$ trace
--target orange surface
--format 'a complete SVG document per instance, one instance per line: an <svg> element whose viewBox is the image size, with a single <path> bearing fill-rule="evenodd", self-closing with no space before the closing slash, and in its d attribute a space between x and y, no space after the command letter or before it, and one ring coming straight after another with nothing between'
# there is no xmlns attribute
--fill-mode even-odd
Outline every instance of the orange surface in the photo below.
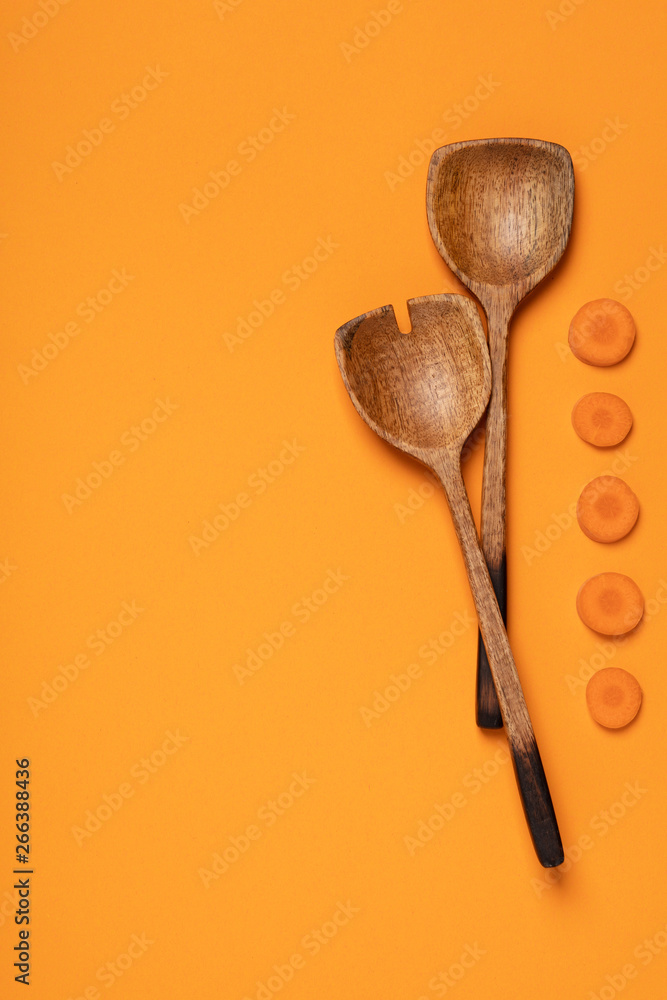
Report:
<svg viewBox="0 0 667 1000"><path fill-rule="evenodd" d="M431 0L362 0L99 3L15 0L2 8L4 339L0 384L3 460L0 544L3 671L0 995L22 995L13 970L14 759L31 760L31 979L37 1000L124 998L421 1000L440 996L657 1000L667 977L664 842L667 812L664 772L667 614L665 416L664 8L656 2L444 4ZM476 636L473 606L446 506L417 465L376 440L349 403L334 362L333 331L361 312L393 302L405 328L407 297L460 289L430 241L424 207L427 158L434 144L503 134L557 140L573 153L577 207L570 247L560 267L515 317L510 364L509 528L510 634L569 856L562 875L548 875L535 861L502 735L479 732L472 717ZM637 342L625 362L603 371L581 364L567 350L568 323L583 302L602 296L622 300L637 321ZM635 578L647 599L646 620L619 643L590 633L577 617L574 598L583 579L609 569ZM603 473L623 476L641 500L636 530L616 545L598 546L578 530L573 510L584 483ZM645 691L642 712L626 731L602 732L586 712L585 679L607 664L630 669ZM626 398L636 423L619 449L597 451L577 438L569 420L574 401L596 389ZM480 447L465 465L475 512L479 510Z"/></svg>

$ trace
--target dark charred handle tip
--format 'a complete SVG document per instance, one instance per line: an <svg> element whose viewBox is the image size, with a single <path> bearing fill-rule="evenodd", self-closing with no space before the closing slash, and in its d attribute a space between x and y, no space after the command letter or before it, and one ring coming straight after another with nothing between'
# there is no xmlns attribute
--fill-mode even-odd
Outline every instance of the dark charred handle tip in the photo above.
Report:
<svg viewBox="0 0 667 1000"><path fill-rule="evenodd" d="M558 867L564 860L564 853L560 834L551 797L538 748L534 737L528 747L514 748L510 747L514 768L526 819L537 856L541 865L546 868Z"/></svg>

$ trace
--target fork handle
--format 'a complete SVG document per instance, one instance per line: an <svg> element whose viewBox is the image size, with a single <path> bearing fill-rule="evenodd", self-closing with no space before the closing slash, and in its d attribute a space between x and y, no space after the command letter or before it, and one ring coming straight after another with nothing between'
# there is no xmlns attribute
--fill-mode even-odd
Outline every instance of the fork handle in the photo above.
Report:
<svg viewBox="0 0 667 1000"><path fill-rule="evenodd" d="M532 725L487 566L477 534L461 472L459 453L442 450L433 465L445 490L463 556L507 736L522 804L537 856L542 866L548 868L562 864L564 857L563 848L553 805Z"/></svg>
<svg viewBox="0 0 667 1000"><path fill-rule="evenodd" d="M475 704L477 726L486 729L500 729L503 725L501 712L489 663L481 632L478 632L478 647ZM506 560L503 553L500 567L487 564L491 581L503 622L506 627L507 619L507 587Z"/></svg>

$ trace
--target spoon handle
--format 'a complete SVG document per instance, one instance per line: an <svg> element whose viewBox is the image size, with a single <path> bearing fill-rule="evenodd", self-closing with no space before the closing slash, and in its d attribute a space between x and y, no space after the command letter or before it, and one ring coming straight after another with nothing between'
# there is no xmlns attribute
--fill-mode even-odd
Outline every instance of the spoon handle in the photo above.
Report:
<svg viewBox="0 0 667 1000"><path fill-rule="evenodd" d="M537 856L543 868L555 867L564 861L564 853L552 801L530 718L487 566L477 534L460 468L460 455L443 450L433 465L444 488L462 551L504 723L522 804Z"/></svg>
<svg viewBox="0 0 667 1000"><path fill-rule="evenodd" d="M507 623L506 522L507 391L508 328L512 310L504 302L493 299L486 305L489 345L492 367L492 391L486 418L484 468L482 490L481 538L482 547L503 621ZM502 727L501 713L484 643L480 633L478 644L476 697L476 722L479 727L493 729Z"/></svg>

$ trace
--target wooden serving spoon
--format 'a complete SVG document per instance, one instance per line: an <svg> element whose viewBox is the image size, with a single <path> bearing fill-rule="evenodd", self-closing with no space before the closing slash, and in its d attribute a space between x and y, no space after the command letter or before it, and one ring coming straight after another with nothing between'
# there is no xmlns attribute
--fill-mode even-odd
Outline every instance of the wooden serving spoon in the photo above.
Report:
<svg viewBox="0 0 667 1000"><path fill-rule="evenodd" d="M431 157L427 186L427 213L430 230L438 251L456 275L478 299L486 312L493 379L492 395L487 415L482 497L481 535L483 549L503 618L507 621L505 513L508 330L511 318L520 301L556 266L568 242L572 221L574 197L574 176L570 153L559 144L533 139L500 138L460 142L438 148ZM476 718L479 727L500 728L502 722L482 637L478 643Z"/></svg>
<svg viewBox="0 0 667 1000"><path fill-rule="evenodd" d="M434 295L407 300L412 329L406 336L399 331L392 305L366 313L341 326L335 336L336 357L345 386L359 414L378 435L431 468L444 487L457 535L460 543L507 735L519 790L537 856L545 868L562 864L564 855L552 802L530 719L489 573L479 542L461 472L461 448L483 414L491 393L491 367L482 324L473 301L459 295Z"/></svg>

